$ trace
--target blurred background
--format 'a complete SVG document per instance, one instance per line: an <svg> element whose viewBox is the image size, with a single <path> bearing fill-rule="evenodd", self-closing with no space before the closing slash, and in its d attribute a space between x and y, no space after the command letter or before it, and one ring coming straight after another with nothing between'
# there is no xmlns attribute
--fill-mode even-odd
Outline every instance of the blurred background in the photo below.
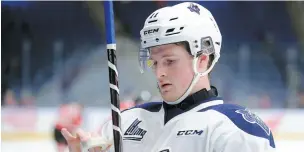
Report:
<svg viewBox="0 0 304 152"><path fill-rule="evenodd" d="M110 101L108 81L107 53L105 46L104 15L102 2L88 2L84 1L74 2L23 2L1 1L1 104L2 140L7 141L6 147L13 143L17 138L24 141L50 138L49 128L55 123L58 108L62 105L76 102L84 106L84 128L92 128L89 124L96 125L103 120L96 115L111 115L100 112L103 107L109 113ZM235 2L195 1L210 10L217 22L223 37L223 42L220 59L211 74L212 85L217 87L220 95L228 103L236 103L254 109L261 114L268 124L280 129L295 130L288 127L276 127L285 120L289 125L290 119L283 119L294 113L304 121L303 109L304 105L304 3L300 1L286 2ZM139 101L135 103L155 101L161 101L156 85L155 79L151 72L140 74L137 55L140 43L139 33L147 16L158 8L179 3L175 1L115 1L114 1L117 48L120 96L121 102L128 101ZM280 134L281 138L296 139L300 138L304 141L304 131L292 134L284 132ZM40 126L46 122L51 123L46 127ZM3 151L16 151L8 148ZM34 147L33 151L41 151ZM50 147L50 151L56 151ZM20 139L22 134L24 138Z"/></svg>

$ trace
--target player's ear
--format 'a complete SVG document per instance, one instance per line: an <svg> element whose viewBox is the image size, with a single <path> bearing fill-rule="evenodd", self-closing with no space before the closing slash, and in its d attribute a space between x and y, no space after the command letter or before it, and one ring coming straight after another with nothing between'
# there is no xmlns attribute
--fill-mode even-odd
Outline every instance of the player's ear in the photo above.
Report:
<svg viewBox="0 0 304 152"><path fill-rule="evenodd" d="M198 57L197 66L199 72L203 72L206 71L206 70L208 66L209 56L207 55L201 55Z"/></svg>

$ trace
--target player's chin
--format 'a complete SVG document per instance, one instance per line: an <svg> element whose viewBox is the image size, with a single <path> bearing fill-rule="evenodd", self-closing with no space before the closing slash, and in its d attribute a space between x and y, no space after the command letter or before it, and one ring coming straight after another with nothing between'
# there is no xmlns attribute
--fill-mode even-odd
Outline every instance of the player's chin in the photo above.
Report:
<svg viewBox="0 0 304 152"><path fill-rule="evenodd" d="M173 102L177 100L179 98L175 96L174 93L168 92L164 92L166 93L162 93L162 97L165 101L169 102Z"/></svg>

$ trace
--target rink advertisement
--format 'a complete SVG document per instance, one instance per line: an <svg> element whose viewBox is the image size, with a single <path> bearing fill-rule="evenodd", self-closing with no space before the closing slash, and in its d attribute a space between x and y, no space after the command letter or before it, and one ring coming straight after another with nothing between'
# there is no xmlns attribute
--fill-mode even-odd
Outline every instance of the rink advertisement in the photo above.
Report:
<svg viewBox="0 0 304 152"><path fill-rule="evenodd" d="M4 107L6 108L2 108L1 115L1 135L2 141L21 140L37 140L46 138L50 138L51 129L53 128L53 124L56 117L56 113L57 109L51 108L52 109L46 108L36 108L30 107L26 108L14 107Z"/></svg>
<svg viewBox="0 0 304 152"><path fill-rule="evenodd" d="M57 108L10 108L6 107L2 108L1 117L1 125L2 141L29 140L52 139L52 132L57 116ZM261 117L266 124L270 127L273 133L276 140L304 140L304 121L299 121L304 118L304 110L261 110L255 109L254 112ZM84 121L83 128L86 130L97 130L104 121L110 117L110 109L96 108L86 108L84 114Z"/></svg>

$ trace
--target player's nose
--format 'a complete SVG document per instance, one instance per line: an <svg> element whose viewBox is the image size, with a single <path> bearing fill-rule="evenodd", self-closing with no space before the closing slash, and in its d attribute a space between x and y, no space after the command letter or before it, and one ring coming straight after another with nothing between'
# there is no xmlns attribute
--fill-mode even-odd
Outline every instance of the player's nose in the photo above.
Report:
<svg viewBox="0 0 304 152"><path fill-rule="evenodd" d="M160 80L166 76L166 69L164 67L158 66L157 66L154 71L155 71L155 74L158 80Z"/></svg>

